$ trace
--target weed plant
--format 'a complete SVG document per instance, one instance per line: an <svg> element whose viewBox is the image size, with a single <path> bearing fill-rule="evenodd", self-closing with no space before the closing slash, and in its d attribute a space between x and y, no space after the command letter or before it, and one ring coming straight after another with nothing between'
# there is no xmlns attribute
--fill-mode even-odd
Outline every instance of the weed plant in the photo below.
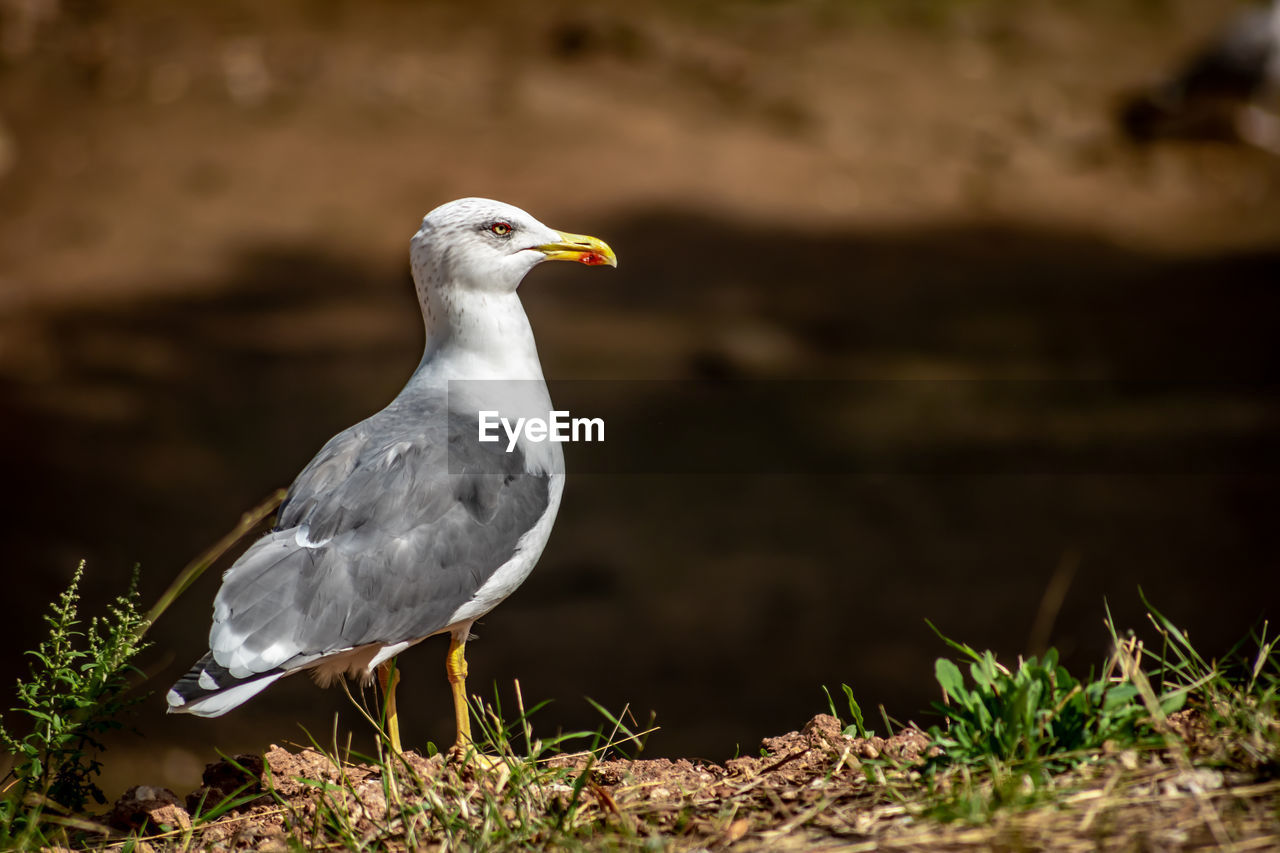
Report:
<svg viewBox="0 0 1280 853"><path fill-rule="evenodd" d="M935 662L935 676L944 698L931 706L943 716L946 724L929 729L945 763L985 766L994 761L1006 764L1037 763L1047 771L1060 770L1093 756L1107 744L1129 746L1146 740L1153 746L1160 742L1146 725L1149 715L1135 684L1104 678L1077 680L1059 662L1057 650L1049 648L1041 658L1022 659L1013 671L998 662L990 650L979 653L971 647L942 636L943 641L968 659L968 681L958 665L946 657ZM1172 691L1160 699L1161 710L1166 714L1179 710L1186 698L1185 691Z"/></svg>
<svg viewBox="0 0 1280 853"><path fill-rule="evenodd" d="M30 676L17 682L17 706L10 710L30 720L31 732L20 738L0 723L0 746L14 757L13 765L1 781L4 796L0 801L0 844L32 839L44 822L59 823L59 816L79 814L90 801L101 804L106 801L95 780L101 768L102 735L121 728L124 712L141 698L127 696L134 671L129 662L146 646L141 638L147 624L139 611L136 569L125 595L119 596L105 617L94 617L86 626L78 614L79 588L85 566L82 561L68 586L45 616L50 635L30 654Z"/></svg>
<svg viewBox="0 0 1280 853"><path fill-rule="evenodd" d="M934 749L922 768L932 794L919 812L935 819L983 823L1003 807L1027 807L1054 797L1089 778L1075 769L1124 753L1132 765L1137 754L1164 750L1165 759L1185 773L1207 758L1220 765L1272 777L1280 767L1280 659L1275 638L1267 639L1265 623L1254 653L1244 658L1238 645L1221 662L1204 659L1185 634L1143 598L1160 640L1158 653L1151 653L1133 632L1118 631L1108 611L1106 622L1114 650L1101 677L1075 678L1060 663L1055 648L1007 668L989 651L980 652L934 632L968 664L967 673L950 658L937 659L934 672L944 698L932 705L944 721L928 729ZM1186 709L1179 737L1175 737L1170 717Z"/></svg>

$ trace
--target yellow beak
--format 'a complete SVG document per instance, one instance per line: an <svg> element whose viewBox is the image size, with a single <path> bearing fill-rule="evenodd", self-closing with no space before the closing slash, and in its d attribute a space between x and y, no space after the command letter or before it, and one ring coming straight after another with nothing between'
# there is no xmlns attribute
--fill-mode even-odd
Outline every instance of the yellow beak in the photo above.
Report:
<svg viewBox="0 0 1280 853"><path fill-rule="evenodd" d="M594 237L557 231L560 241L534 247L550 260L576 261L588 265L602 265L617 266L616 256L611 248L605 242Z"/></svg>

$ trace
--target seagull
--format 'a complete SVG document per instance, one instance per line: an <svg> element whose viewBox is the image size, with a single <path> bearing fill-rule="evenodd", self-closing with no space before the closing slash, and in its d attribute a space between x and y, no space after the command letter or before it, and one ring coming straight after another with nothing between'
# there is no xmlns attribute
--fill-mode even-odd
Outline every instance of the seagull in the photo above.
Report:
<svg viewBox="0 0 1280 853"><path fill-rule="evenodd" d="M428 212L410 244L411 269L426 329L425 354L402 390L383 410L331 438L292 483L271 531L251 545L226 573L216 597L208 651L167 693L168 711L213 718L236 708L283 677L307 670L322 687L345 676L381 682L388 740L395 752L402 752L395 701L397 655L431 635L450 635L446 667L454 701L458 751L472 744L467 700L465 647L473 624L510 595L529 575L545 547L560 504L564 481L562 448L554 441L534 441L526 430L514 441L481 441L481 412L496 412L507 419L546 417L553 411L529 321L516 291L530 269L548 259L617 266L613 249L597 238L552 230L518 207L487 199L465 197Z"/></svg>
<svg viewBox="0 0 1280 853"><path fill-rule="evenodd" d="M1270 108L1280 92L1280 0L1274 0L1267 6L1251 6L1240 10L1214 38L1205 44L1164 81L1127 99L1118 117L1121 129L1135 142L1151 142L1158 138L1224 138L1238 140L1280 156L1280 117Z"/></svg>

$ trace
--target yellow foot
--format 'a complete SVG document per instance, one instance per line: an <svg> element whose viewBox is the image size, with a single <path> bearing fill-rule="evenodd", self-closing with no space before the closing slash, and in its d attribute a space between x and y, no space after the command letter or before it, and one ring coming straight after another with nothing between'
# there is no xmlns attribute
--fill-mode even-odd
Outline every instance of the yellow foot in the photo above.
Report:
<svg viewBox="0 0 1280 853"><path fill-rule="evenodd" d="M451 764L462 765L473 765L487 769L491 769L501 764L506 764L502 758L494 756L490 756L480 753L477 746L472 743L461 744L456 743L445 752L446 761Z"/></svg>
<svg viewBox="0 0 1280 853"><path fill-rule="evenodd" d="M493 783L495 792L503 789L511 774L511 759L487 755L477 752L474 744L455 744L445 754L446 763L457 766L459 772L488 777Z"/></svg>

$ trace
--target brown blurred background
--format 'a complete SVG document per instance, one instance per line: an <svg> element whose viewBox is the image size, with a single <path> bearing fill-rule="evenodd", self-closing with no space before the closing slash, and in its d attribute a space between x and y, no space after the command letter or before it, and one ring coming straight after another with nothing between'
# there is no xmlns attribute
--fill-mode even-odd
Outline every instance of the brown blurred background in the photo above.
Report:
<svg viewBox="0 0 1280 853"><path fill-rule="evenodd" d="M1105 655L1104 596L1122 625L1140 625L1139 588L1213 654L1277 613L1276 319L1280 312L1280 157L1215 140L1134 148L1111 127L1120 93L1150 82L1232 11L1213 0L757 0L495 3L304 0L186 4L141 0L0 0L0 422L5 474L1 684L11 684L43 630L39 614L84 557L89 611L120 590L136 561L148 604L187 560L298 471L327 437L380 407L398 390L420 355L421 326L407 276L407 242L426 210L459 195L486 195L521 205L552 226L604 237L621 257L618 271L539 268L521 290L550 375L576 411L607 411L612 462L579 466L542 565L519 593L483 621L471 650L473 690L556 700L534 720L545 732L601 724L582 696L658 718L649 753L725 759L826 709L820 686L850 683L866 707L927 724L933 658L946 651L923 623L1011 658L1049 639L1082 674ZM359 740L368 733L341 695L293 678L218 721L163 716L163 690L203 650L218 573L212 571L155 628L145 661L155 692L107 755L107 793L144 781L189 790L214 754L330 735L334 711ZM440 643L433 641L403 658L406 740L448 742L452 725ZM685 460L726 444L765 461L663 466L644 436L680 436ZM689 382L805 415L759 425L738 409L698 403ZM796 463L769 443L812 437L831 455ZM1055 574L1066 592L1052 623L1036 616Z"/></svg>

